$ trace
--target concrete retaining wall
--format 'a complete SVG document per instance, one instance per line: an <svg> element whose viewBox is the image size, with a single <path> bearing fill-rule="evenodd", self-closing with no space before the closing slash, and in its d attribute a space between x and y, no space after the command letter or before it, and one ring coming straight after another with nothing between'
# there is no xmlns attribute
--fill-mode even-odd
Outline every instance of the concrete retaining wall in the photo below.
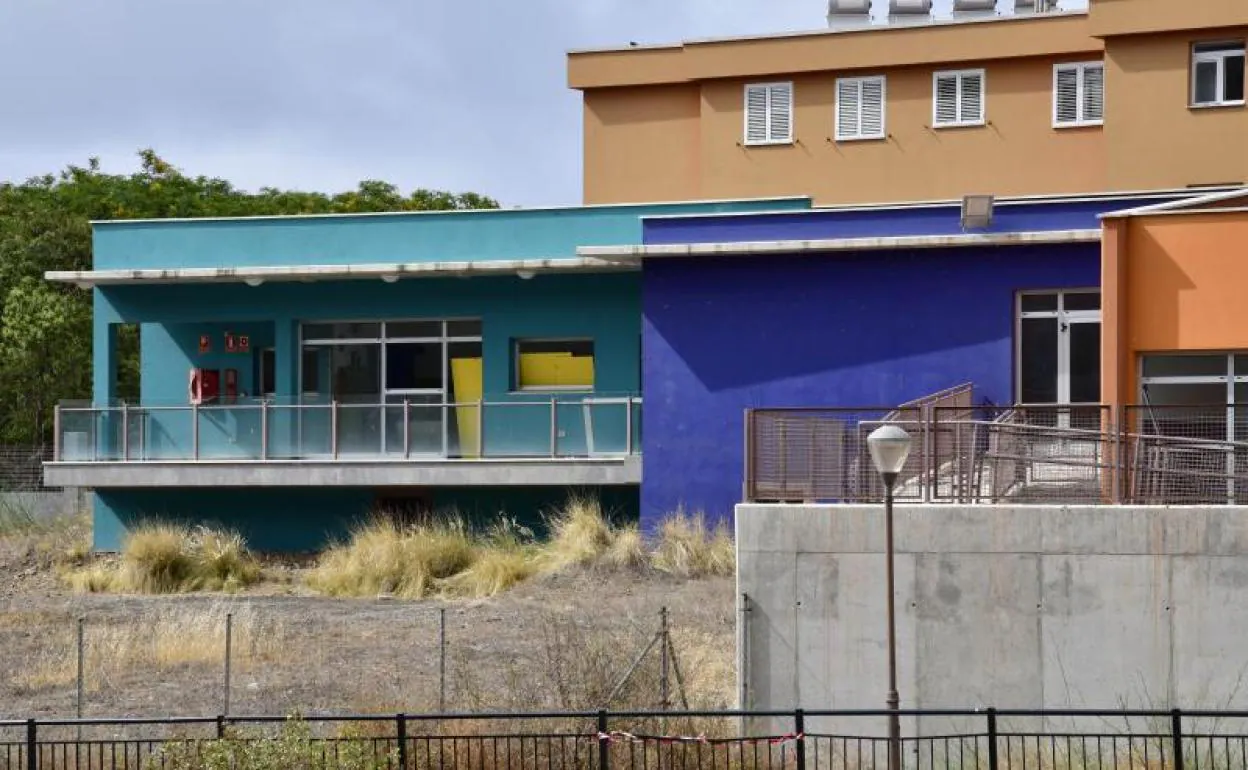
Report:
<svg viewBox="0 0 1248 770"><path fill-rule="evenodd" d="M955 506L899 506L895 517L899 688L903 708L960 708L991 705L1001 708L1248 708L1248 517L1248 507L1141 507ZM742 704L752 709L883 709L887 684L884 518L881 506L743 505L737 507L738 588L743 604L738 635ZM907 728L928 734L960 726L930 719Z"/></svg>
<svg viewBox="0 0 1248 770"><path fill-rule="evenodd" d="M46 519L75 514L85 510L87 502L87 496L84 490L72 488L56 491L22 492L12 492L0 493L0 516L7 515L30 516L37 519Z"/></svg>

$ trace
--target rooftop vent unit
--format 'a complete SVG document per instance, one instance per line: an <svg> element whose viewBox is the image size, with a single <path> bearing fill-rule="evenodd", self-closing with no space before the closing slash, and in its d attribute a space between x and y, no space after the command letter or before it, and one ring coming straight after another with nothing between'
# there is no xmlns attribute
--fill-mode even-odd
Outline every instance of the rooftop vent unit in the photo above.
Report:
<svg viewBox="0 0 1248 770"><path fill-rule="evenodd" d="M888 18L889 24L910 24L931 21L931 0L889 0L889 14Z"/></svg>
<svg viewBox="0 0 1248 770"><path fill-rule="evenodd" d="M954 19L969 18L981 18L995 15L997 0L954 0L953 7L953 15Z"/></svg>
<svg viewBox="0 0 1248 770"><path fill-rule="evenodd" d="M831 28L852 28L869 26L871 22L871 0L829 0L828 9L828 23Z"/></svg>
<svg viewBox="0 0 1248 770"><path fill-rule="evenodd" d="M1058 0L1007 0L1011 4L1016 15L1027 15L1041 13L1045 13L1058 10Z"/></svg>

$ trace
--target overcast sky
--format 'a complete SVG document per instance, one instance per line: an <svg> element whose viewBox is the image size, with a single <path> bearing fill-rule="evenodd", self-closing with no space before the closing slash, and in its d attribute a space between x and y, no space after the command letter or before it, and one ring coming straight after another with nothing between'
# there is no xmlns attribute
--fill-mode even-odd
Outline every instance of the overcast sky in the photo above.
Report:
<svg viewBox="0 0 1248 770"><path fill-rule="evenodd" d="M570 48L819 28L825 25L826 0L281 0L0 0L0 178L19 180L99 156L106 170L127 173L136 167L135 151L148 145L188 173L223 177L248 190L264 185L330 191L353 187L361 178L385 178L405 190L422 187L486 193L510 207L580 203L580 101L566 86L565 52Z"/></svg>

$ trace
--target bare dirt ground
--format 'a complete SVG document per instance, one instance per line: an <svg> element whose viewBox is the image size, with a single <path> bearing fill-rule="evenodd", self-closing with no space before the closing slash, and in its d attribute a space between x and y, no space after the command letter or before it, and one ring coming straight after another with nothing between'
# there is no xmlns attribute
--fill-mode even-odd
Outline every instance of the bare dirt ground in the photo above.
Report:
<svg viewBox="0 0 1248 770"><path fill-rule="evenodd" d="M734 601L731 578L683 580L652 572L574 573L539 578L489 600L450 603L385 599L329 599L313 596L300 585L301 566L270 566L266 582L237 595L125 596L75 594L58 577L46 542L0 537L0 719L71 717L76 714L77 618L84 619L85 716L212 716L225 709L225 616L233 614L230 714L415 713L437 710L440 698L439 609L446 610L445 708L450 711L485 710L589 709L599 707L658 628L660 607L668 607L677 661L691 707L727 707L733 700ZM660 705L657 649L612 703L612 707L651 708ZM671 699L681 705L674 680Z"/></svg>

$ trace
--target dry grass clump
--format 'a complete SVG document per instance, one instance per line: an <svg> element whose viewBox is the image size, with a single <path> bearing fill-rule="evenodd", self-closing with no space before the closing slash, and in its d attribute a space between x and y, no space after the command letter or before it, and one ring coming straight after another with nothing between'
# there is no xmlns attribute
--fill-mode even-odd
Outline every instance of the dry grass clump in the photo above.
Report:
<svg viewBox="0 0 1248 770"><path fill-rule="evenodd" d="M0 566L10 566L16 564L32 564L42 567L81 564L90 552L90 516L83 511L71 510L54 515L39 515L19 499L0 499Z"/></svg>
<svg viewBox="0 0 1248 770"><path fill-rule="evenodd" d="M88 623L84 630L84 672L88 690L100 690L115 686L130 676L149 676L154 669L160 671L190 665L218 665L224 660L226 615L232 613L232 653L235 664L242 670L253 664L278 660L290 644L289 633L281 622L263 616L250 605L219 601L167 604L149 609L140 616L102 624ZM65 614L36 625L44 639L39 656L23 665L13 684L20 690L31 692L72 684L77 676L76 632L72 618Z"/></svg>
<svg viewBox="0 0 1248 770"><path fill-rule="evenodd" d="M611 548L615 532L604 515L600 504L596 499L583 497L572 497L563 508L549 517L550 540L543 549L543 561L547 570L554 571L577 566L591 566L600 560Z"/></svg>
<svg viewBox="0 0 1248 770"><path fill-rule="evenodd" d="M664 520L660 526L655 550L652 555L652 562L655 568L681 577L731 576L735 569L735 550L732 536L725 522L718 523L713 530L709 529L703 514L686 515L682 510Z"/></svg>
<svg viewBox="0 0 1248 770"><path fill-rule="evenodd" d="M474 598L483 598L499 594L530 578L537 570L538 547L531 531L508 519L503 519L489 531L481 544L476 547L473 562L467 570L448 579L444 584L444 592L450 595Z"/></svg>
<svg viewBox="0 0 1248 770"><path fill-rule="evenodd" d="M124 540L120 561L99 562L67 571L63 577L74 589L83 592L111 592L165 594L201 590L237 590L257 582L261 576L260 565L248 549L244 538L239 533L202 526L193 529L169 523L148 523L139 527Z"/></svg>
<svg viewBox="0 0 1248 770"><path fill-rule="evenodd" d="M454 517L405 525L384 517L376 517L355 530L348 542L334 546L325 552L307 578L308 587L331 596L362 596L389 594L405 598L422 598L432 594L440 581L456 576L473 565L479 555L470 532L461 519Z"/></svg>
<svg viewBox="0 0 1248 770"><path fill-rule="evenodd" d="M639 526L635 524L630 524L613 531L611 544L601 558L603 563L608 567L615 569L639 569L649 565L649 554Z"/></svg>
<svg viewBox="0 0 1248 770"><path fill-rule="evenodd" d="M618 526L609 521L596 498L575 497L549 517L550 539L538 543L532 532L505 518L484 533L475 533L456 515L429 518L406 526L386 517L376 517L353 532L349 540L326 551L304 581L314 591L333 596L373 596L385 594L406 598L426 598L432 596L482 598L494 596L538 574L578 569L633 570L652 568L686 578L732 575L735 558L732 538L725 524L710 529L702 515L688 516L681 513L664 522L657 539L649 545L636 524Z"/></svg>

